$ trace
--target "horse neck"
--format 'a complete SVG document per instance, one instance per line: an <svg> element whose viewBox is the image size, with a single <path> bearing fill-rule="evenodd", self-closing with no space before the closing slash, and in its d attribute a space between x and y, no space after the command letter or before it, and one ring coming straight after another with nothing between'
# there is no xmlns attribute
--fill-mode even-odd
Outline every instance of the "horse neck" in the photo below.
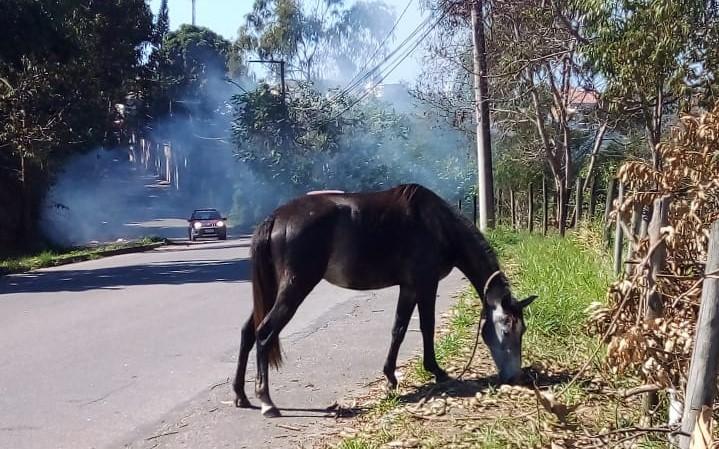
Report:
<svg viewBox="0 0 719 449"><path fill-rule="evenodd" d="M489 295L500 297L508 293L509 289L508 281L502 273L495 275L500 269L496 255L484 236L472 225L467 226L464 222L460 224L457 234L460 238L455 241L457 249L457 266L467 277L473 285L482 300L486 302L485 289ZM491 289L487 284L491 277Z"/></svg>

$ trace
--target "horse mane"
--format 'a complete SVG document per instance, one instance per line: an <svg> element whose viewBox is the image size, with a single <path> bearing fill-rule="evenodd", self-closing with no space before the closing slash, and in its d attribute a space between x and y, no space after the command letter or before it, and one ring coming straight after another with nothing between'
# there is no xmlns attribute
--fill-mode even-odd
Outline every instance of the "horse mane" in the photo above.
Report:
<svg viewBox="0 0 719 449"><path fill-rule="evenodd" d="M445 200L429 189L419 184L403 184L392 189L397 202L401 204L422 218L429 228L437 231L437 238L446 241L453 247L458 249L471 246L474 252L474 256L480 258L485 261L484 266L487 270L486 277L499 270L499 262L496 253L490 244L474 223L456 210ZM508 281L502 272L499 278L508 286Z"/></svg>

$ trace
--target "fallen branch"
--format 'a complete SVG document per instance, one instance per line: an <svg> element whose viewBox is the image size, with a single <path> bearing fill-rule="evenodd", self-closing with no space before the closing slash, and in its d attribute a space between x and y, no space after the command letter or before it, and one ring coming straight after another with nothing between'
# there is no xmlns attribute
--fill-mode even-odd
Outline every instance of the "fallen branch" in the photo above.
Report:
<svg viewBox="0 0 719 449"><path fill-rule="evenodd" d="M619 396L625 399L629 398L629 397L644 393L650 392L654 392L659 391L663 389L663 387L657 384L648 384L640 386L623 390L619 390Z"/></svg>

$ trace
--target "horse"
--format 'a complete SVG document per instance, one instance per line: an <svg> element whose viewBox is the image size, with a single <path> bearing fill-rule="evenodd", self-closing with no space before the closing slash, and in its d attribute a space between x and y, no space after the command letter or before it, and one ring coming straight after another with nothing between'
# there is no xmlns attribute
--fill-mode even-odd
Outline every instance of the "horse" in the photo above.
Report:
<svg viewBox="0 0 719 449"><path fill-rule="evenodd" d="M299 197L279 207L256 228L251 243L251 273L253 289L253 312L242 327L238 364L233 385L236 407L253 407L244 392L245 374L250 351L256 342L257 369L255 391L264 417L277 417L281 414L269 396L268 366L279 367L282 359L279 343L279 334L314 287L323 279L337 286L355 290L367 290L399 285L399 295L389 350L383 369L388 389L397 389L395 373L397 356L415 306L418 310L423 344L423 366L440 383L450 378L436 362L434 344L435 306L438 284L455 266L466 276L479 294L483 304L481 334L497 367L500 383L511 382L521 376L521 341L526 328L522 311L537 297L531 296L519 302L511 293L508 280L501 271L495 253L485 238L472 222L458 213L445 201L432 191L418 184L404 184L388 190L368 193L321 193Z"/></svg>

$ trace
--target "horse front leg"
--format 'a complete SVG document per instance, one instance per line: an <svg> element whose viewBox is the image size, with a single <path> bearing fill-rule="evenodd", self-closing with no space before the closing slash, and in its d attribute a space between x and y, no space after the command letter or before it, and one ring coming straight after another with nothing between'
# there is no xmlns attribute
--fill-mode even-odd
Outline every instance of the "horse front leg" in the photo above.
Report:
<svg viewBox="0 0 719 449"><path fill-rule="evenodd" d="M413 311L416 303L416 297L414 289L404 286L400 286L400 291L394 325L392 331L392 337L390 347L383 371L387 379L387 387L389 391L397 389L397 380L395 374L398 351L403 340Z"/></svg>
<svg viewBox="0 0 719 449"><path fill-rule="evenodd" d="M418 310L420 321L420 325L423 341L423 350L424 354L423 361L423 368L434 375L437 382L442 382L450 379L445 371L440 368L436 360L434 341L436 295L438 283L433 283L433 286L428 286L422 289L422 295L418 300Z"/></svg>
<svg viewBox="0 0 719 449"><path fill-rule="evenodd" d="M256 340L255 333L253 316L251 315L242 327L241 338L237 369L233 387L236 396L235 403L236 407L249 408L251 404L245 393L244 389L247 363L250 351Z"/></svg>

